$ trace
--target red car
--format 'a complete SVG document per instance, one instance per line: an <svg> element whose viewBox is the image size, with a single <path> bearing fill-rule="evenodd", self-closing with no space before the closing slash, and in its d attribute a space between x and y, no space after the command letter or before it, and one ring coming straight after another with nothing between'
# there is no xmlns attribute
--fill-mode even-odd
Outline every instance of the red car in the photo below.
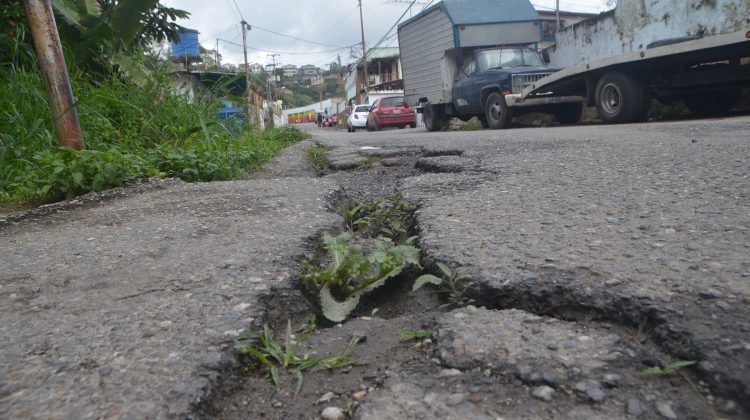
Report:
<svg viewBox="0 0 750 420"><path fill-rule="evenodd" d="M408 125L412 128L416 128L416 115L413 109L406 105L403 97L385 97L377 100L372 106L367 118L367 122L366 126L368 131L380 130L384 127L392 126L396 126L402 129Z"/></svg>

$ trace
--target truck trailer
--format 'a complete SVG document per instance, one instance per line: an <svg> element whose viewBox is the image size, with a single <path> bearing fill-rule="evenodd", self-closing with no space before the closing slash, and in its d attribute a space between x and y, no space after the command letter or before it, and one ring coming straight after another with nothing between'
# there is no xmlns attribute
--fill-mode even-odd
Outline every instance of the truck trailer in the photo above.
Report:
<svg viewBox="0 0 750 420"><path fill-rule="evenodd" d="M706 116L726 113L737 104L743 88L750 86L750 0L661 0L646 2L639 0L620 0L614 9L566 28L556 34L556 44L548 51L551 63L564 69L538 80L523 89L521 98L532 98L541 93L551 92L556 96L584 96L589 106L595 106L600 119L606 123L629 123L643 120L649 112L653 98L667 105L681 99L692 113Z"/></svg>
<svg viewBox="0 0 750 420"><path fill-rule="evenodd" d="M560 95L553 92L537 92L521 96L522 89L559 70L547 66L536 50L537 43L541 41L541 18L528 0L443 0L397 26L402 66L405 102L423 115L426 128L430 131L444 129L452 117L467 120L476 116L486 128L508 128L513 116L535 111L553 113L561 123L575 123L580 117L584 95Z"/></svg>

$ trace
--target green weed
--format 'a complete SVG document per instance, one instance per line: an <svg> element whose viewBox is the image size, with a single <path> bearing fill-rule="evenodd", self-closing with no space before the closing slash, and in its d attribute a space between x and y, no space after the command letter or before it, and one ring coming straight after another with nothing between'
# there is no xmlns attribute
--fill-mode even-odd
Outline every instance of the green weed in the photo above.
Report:
<svg viewBox="0 0 750 420"><path fill-rule="evenodd" d="M318 295L323 315L331 321L338 322L345 320L358 304L361 292L368 287L379 285L387 279L396 276L409 264L419 266L419 251L408 239L404 244L396 245L390 238L379 238L374 251L367 256L358 248L350 244L352 237L350 233L343 233L334 237L326 235L322 238L328 261L324 266L306 265L307 273L301 276L301 280L312 285Z"/></svg>
<svg viewBox="0 0 750 420"><path fill-rule="evenodd" d="M398 334L402 338L414 340L420 340L425 338L429 338L433 336L434 332L432 329L428 329L424 330L404 331L399 331Z"/></svg>
<svg viewBox="0 0 750 420"><path fill-rule="evenodd" d="M359 339L355 338L351 339L343 350L337 354L313 357L313 350L304 348L304 344L309 338L309 334L303 334L297 339L292 333L291 321L288 321L284 339L281 343L275 338L271 329L266 324L261 331L255 331L245 336L238 338L236 348L240 353L246 354L269 370L269 376L274 385L276 392L278 392L280 381L279 377L280 369L289 371L295 378L295 387L294 396L298 396L303 384L303 372L308 370L325 369L336 369L356 363L356 359L350 356ZM255 343L249 344L243 344L248 340Z"/></svg>
<svg viewBox="0 0 750 420"><path fill-rule="evenodd" d="M377 159L372 156L367 155L363 155L360 157L362 157L357 163L357 169L359 170L363 170L370 169L376 166L377 160Z"/></svg>
<svg viewBox="0 0 750 420"><path fill-rule="evenodd" d="M436 263L442 274L442 278L431 274L424 274L416 279L412 290L417 291L426 284L432 284L438 288L438 293L442 293L446 295L448 302L440 307L460 307L472 304L474 301L466 296L468 290L472 288L471 276L455 272L442 262Z"/></svg>
<svg viewBox="0 0 750 420"><path fill-rule="evenodd" d="M346 218L348 227L353 231L359 231L366 235L373 236L383 236L391 238L395 241L405 239L415 210L415 206L405 200L399 194L397 194L381 199L358 205L351 209L344 209L342 212Z"/></svg>
<svg viewBox="0 0 750 420"><path fill-rule="evenodd" d="M647 368L640 373L645 376L653 375L666 376L676 371L693 365L697 363L696 361L678 361L667 365L661 368L655 367Z"/></svg>
<svg viewBox="0 0 750 420"><path fill-rule="evenodd" d="M322 175L328 172L329 168L330 162L327 155L327 149L322 146L316 146L310 148L306 150L306 156L308 161L310 165L317 174Z"/></svg>

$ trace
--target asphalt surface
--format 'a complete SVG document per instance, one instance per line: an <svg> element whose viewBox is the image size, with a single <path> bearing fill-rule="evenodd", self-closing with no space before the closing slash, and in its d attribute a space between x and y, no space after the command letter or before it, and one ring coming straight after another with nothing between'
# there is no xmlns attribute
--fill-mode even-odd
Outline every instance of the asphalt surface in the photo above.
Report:
<svg viewBox="0 0 750 420"><path fill-rule="evenodd" d="M709 407L691 407L689 390L663 396L658 387L641 396L636 381L627 386L592 409L590 401L546 399L552 393L533 379L521 381L529 387L513 397L538 403L526 412L510 412L511 418L622 416L635 404L646 407L639 412L668 418L669 411L740 417L750 401L750 283L750 161L750 117L612 126L574 126L431 133L416 129L353 133L308 127L316 142L329 148L334 174L319 178L304 168L304 145L296 146L251 181L188 185L177 181L156 182L0 219L0 342L0 418L146 418L191 417L222 381L223 373L237 367L230 350L233 337L266 319L275 290L293 287L296 257L309 251L312 237L341 225L341 218L330 209L333 198L347 190L379 190L379 175L417 205L416 222L426 267L439 260L473 275L475 305L490 308L468 316L469 321L535 323L539 314L551 320L544 352L553 352L549 339L566 341L566 334L584 338L595 359L603 348L634 359L588 367L583 378L574 378L569 365L560 384L548 384L562 395L567 386L597 400L602 387L589 386L608 364L625 378L636 378L634 366L656 353L656 365L678 360L699 360L693 372L711 393ZM502 411L476 411L450 387L434 391L448 398L438 411L397 411L409 396L405 372L398 373L364 404L359 415L393 413L400 416L491 417ZM472 369L467 361L490 351L499 341L480 340L475 352L442 344L437 358L448 368ZM642 347L624 348L612 336L611 325L648 337ZM450 316L443 321L445 342L476 340L455 335L460 329ZM528 342L509 333L502 342ZM425 390L415 389L414 399L425 402ZM516 359L502 361L521 369ZM529 360L548 360L543 354Z"/></svg>

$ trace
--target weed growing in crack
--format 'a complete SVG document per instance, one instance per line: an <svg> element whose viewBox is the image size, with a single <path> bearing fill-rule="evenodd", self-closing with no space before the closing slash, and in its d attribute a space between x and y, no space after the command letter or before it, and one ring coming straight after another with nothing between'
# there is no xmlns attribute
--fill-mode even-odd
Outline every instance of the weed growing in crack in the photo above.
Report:
<svg viewBox="0 0 750 420"><path fill-rule="evenodd" d="M655 367L647 368L640 373L645 376L655 375L662 376L666 376L673 372L696 364L696 361L690 361L682 360L667 365L661 368Z"/></svg>
<svg viewBox="0 0 750 420"><path fill-rule="evenodd" d="M236 344L237 351L248 355L257 362L269 369L269 375L277 393L280 385L279 374L279 369L286 369L295 376L295 386L294 397L298 395L302 387L304 371L326 368L333 369L344 367L356 363L356 359L349 355L358 341L357 337L350 340L342 352L332 355L313 357L313 350L303 350L303 345L309 338L309 334L304 334L297 340L292 333L291 321L288 321L285 336L283 342L279 342L274 336L272 331L268 325L264 325L263 329L238 338ZM251 341L251 344L245 344L244 341Z"/></svg>
<svg viewBox="0 0 750 420"><path fill-rule="evenodd" d="M361 294L365 291L381 285L386 279L396 276L407 266L411 264L419 267L420 251L408 240L398 246L389 238L378 238L374 250L367 256L363 251L350 243L352 236L349 232L333 237L325 234L322 240L329 262L321 267L306 263L307 273L301 276L301 280L312 286L317 293L323 315L332 322L340 322L346 319L359 302Z"/></svg>
<svg viewBox="0 0 750 420"><path fill-rule="evenodd" d="M431 329L424 329L426 330L403 331L399 331L398 334L401 338L413 340L420 340L426 338L430 338L434 335L434 331Z"/></svg>
<svg viewBox="0 0 750 420"><path fill-rule="evenodd" d="M438 288L437 292L447 295L448 302L440 306L442 308L453 306L454 307L462 307L472 304L474 300L466 296L468 290L474 286L471 280L471 276L467 274L463 274L453 271L445 264L441 262L437 262L438 267L442 273L442 278L431 274L425 274L417 278L414 283L412 291L418 290L427 283L432 284Z"/></svg>
<svg viewBox="0 0 750 420"><path fill-rule="evenodd" d="M364 170L372 168L376 166L377 159L376 159L372 156L366 155L362 155L363 159L358 161L357 164L357 169L360 170Z"/></svg>
<svg viewBox="0 0 750 420"><path fill-rule="evenodd" d="M358 205L351 209L344 209L343 212L350 230L357 231L370 236L383 236L391 238L395 241L405 238L408 233L408 227L410 226L415 208L413 204L408 202L398 194L395 194L385 198Z"/></svg>
<svg viewBox="0 0 750 420"><path fill-rule="evenodd" d="M306 150L306 156L310 165L317 174L321 175L327 173L329 169L330 162L327 154L328 150L322 146L316 146L310 148Z"/></svg>

